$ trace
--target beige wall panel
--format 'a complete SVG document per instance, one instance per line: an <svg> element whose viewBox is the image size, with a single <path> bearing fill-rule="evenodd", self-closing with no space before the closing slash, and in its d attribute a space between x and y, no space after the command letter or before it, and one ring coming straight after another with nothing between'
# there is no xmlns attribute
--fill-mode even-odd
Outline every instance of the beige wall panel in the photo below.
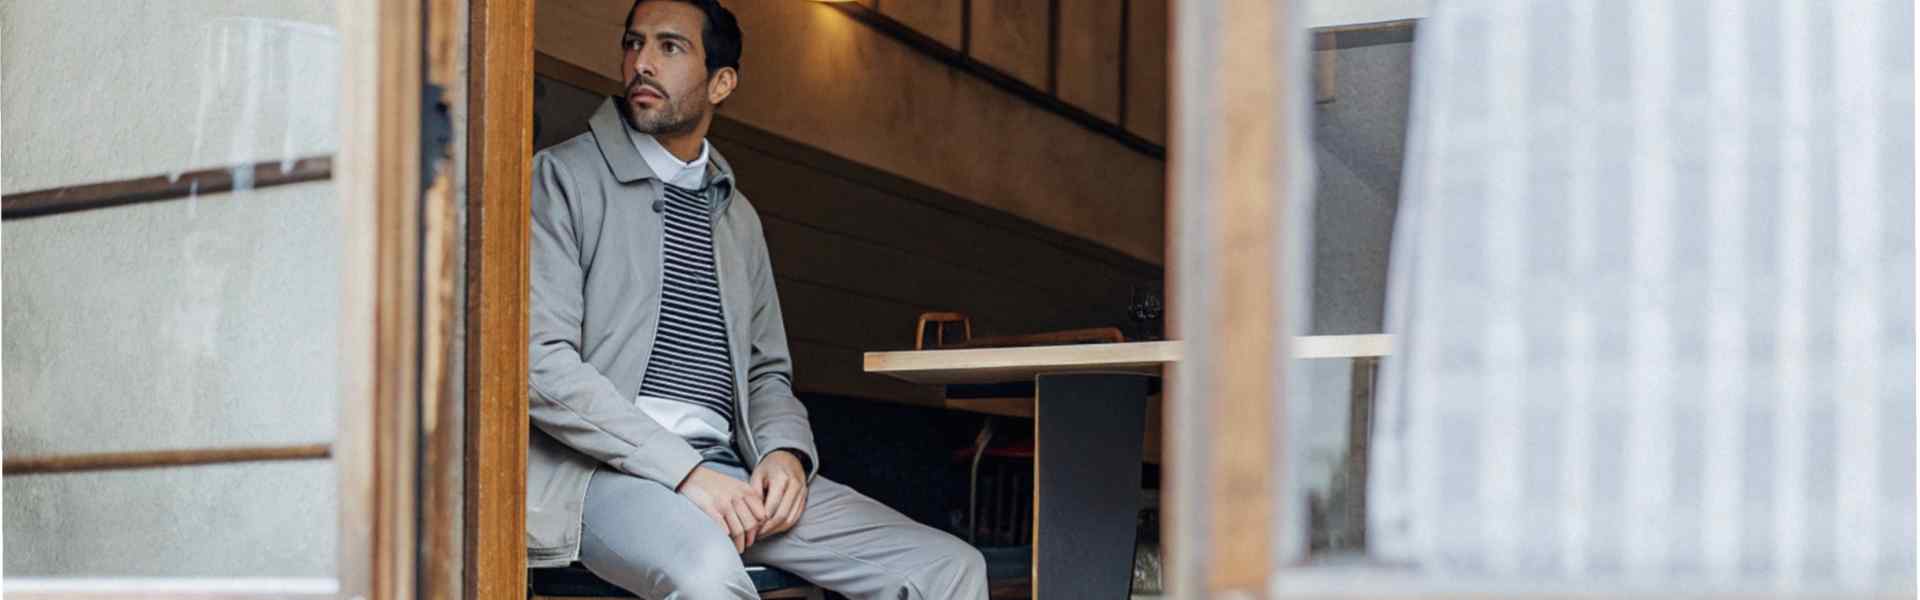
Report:
<svg viewBox="0 0 1920 600"><path fill-rule="evenodd" d="M987 221L946 211L953 204L912 197L913 190L883 190L829 165L810 164L792 156L793 148L743 133L710 136L732 162L763 218L795 222L869 241L1067 297L1105 301L1129 296L1131 286L1159 277L1158 270L1125 265L1118 257L1103 259L1060 247L1060 235L1037 227L1014 229L998 221ZM1060 307L1034 306L1032 312ZM1053 327L1069 327L1064 321Z"/></svg>
<svg viewBox="0 0 1920 600"><path fill-rule="evenodd" d="M1123 124L1126 129L1145 138L1164 145L1167 139L1168 107L1168 0L1129 0L1127 59L1126 111Z"/></svg>
<svg viewBox="0 0 1920 600"><path fill-rule="evenodd" d="M1057 76L1057 94L1061 99L1110 122L1119 122L1121 52L1122 0L1059 0L1059 60Z"/></svg>
<svg viewBox="0 0 1920 600"><path fill-rule="evenodd" d="M959 0L890 0L877 3L881 13L953 49L960 49L962 45L964 4ZM870 7L873 0L866 0Z"/></svg>
<svg viewBox="0 0 1920 600"><path fill-rule="evenodd" d="M1042 0L972 0L970 51L973 57L1042 90L1048 89L1049 29L1049 2Z"/></svg>
<svg viewBox="0 0 1920 600"><path fill-rule="evenodd" d="M631 5L630 0L538 0L534 21L536 50L598 73L616 81L624 81L620 67L622 56L619 40L625 24L620 22ZM752 54L758 41L749 29L746 36L747 55Z"/></svg>

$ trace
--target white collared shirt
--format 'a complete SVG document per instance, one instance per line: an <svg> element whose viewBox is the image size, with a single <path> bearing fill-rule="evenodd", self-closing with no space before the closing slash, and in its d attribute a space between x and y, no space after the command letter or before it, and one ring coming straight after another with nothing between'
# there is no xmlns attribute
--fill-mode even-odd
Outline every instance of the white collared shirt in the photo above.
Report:
<svg viewBox="0 0 1920 600"><path fill-rule="evenodd" d="M700 154L691 162L681 160L670 152L651 135L638 132L628 127L628 134L646 164L661 181L684 189L695 190L704 187L706 173L710 152L710 145L706 140L702 139Z"/></svg>

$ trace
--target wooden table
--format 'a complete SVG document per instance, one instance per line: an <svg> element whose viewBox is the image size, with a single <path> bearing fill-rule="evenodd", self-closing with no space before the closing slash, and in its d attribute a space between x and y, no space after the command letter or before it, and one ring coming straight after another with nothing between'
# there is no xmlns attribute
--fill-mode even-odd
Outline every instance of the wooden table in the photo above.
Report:
<svg viewBox="0 0 1920 600"><path fill-rule="evenodd" d="M1034 347L874 352L864 354L864 370L915 383L938 385L1033 383L1035 395L1034 573L1033 598L1126 598L1129 591L1141 490L1142 445L1149 387L1165 365L1181 360L1180 341ZM1392 337L1385 335L1297 336L1292 347L1293 356L1304 359L1385 356L1391 351Z"/></svg>

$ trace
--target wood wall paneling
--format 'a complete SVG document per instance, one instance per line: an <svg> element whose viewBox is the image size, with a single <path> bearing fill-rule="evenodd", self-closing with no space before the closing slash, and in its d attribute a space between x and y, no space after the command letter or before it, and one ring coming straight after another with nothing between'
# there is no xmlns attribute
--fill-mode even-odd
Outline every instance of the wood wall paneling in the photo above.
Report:
<svg viewBox="0 0 1920 600"><path fill-rule="evenodd" d="M741 87L721 111L722 116L967 200L1097 244L1139 260L1157 265L1164 250L1164 163L1112 138L999 89L988 81L957 72L834 8L815 2L769 2L732 5L748 37ZM618 22L626 9L622 3L597 1L538 3L536 42L539 52L616 80ZM1044 79L1046 2L1000 2L1031 14L1036 79Z"/></svg>
<svg viewBox="0 0 1920 600"><path fill-rule="evenodd" d="M889 173L893 173L957 196L1157 263L1163 249L1163 164L973 77L958 74L855 22L845 36L785 49L794 40L777 34L764 43L784 46L780 54L805 58L806 69L774 67L780 80L763 82L757 91L743 91L726 112L741 121ZM802 89L827 110L802 120L803 110L785 98ZM975 5L973 46L978 59L988 27ZM1044 2L1032 2L1032 30L1037 37L1044 31ZM865 80L887 85L845 85L845 73L867 73ZM782 12L801 10L806 3L776 3ZM1034 57L1044 57L1044 44L1035 45ZM829 9L827 18L850 19ZM1035 68L1033 77L1044 75L1044 68Z"/></svg>
<svg viewBox="0 0 1920 600"><path fill-rule="evenodd" d="M549 0L535 3L534 44L539 51L594 72L616 81L621 81L620 61L623 55L618 43L625 25L619 21L631 6L631 0ZM752 54L754 40L749 31L746 56ZM729 7L737 12L741 7Z"/></svg>
<svg viewBox="0 0 1920 600"><path fill-rule="evenodd" d="M875 187L850 175L852 164L823 168L795 159L807 150L743 132L736 124L728 134L713 136L740 174L743 188L762 215L790 338L806 347L796 349L796 385L807 391L917 403L938 400L938 389L903 385L860 372L860 351L909 348L914 320L922 311L959 310L974 315L981 334L1041 331L1089 325L1122 325L1132 286L1158 278L1159 268L1141 264L1123 268L1063 249L1044 238L980 222L972 216L945 211Z"/></svg>
<svg viewBox="0 0 1920 600"><path fill-rule="evenodd" d="M1108 121L1120 122L1121 76L1121 29L1126 25L1122 21L1121 3L1110 0L1059 0L1057 84L1058 97Z"/></svg>
<svg viewBox="0 0 1920 600"><path fill-rule="evenodd" d="M710 137L729 142L731 160L743 145L787 162L832 175L834 179L855 182L888 195L899 202L918 205L1052 246L1056 249L1131 274L1158 274L1163 270L1159 263L1144 260L1100 242L1064 232L1058 228L985 203L956 195L926 183L839 156L799 140L774 133L723 115L716 119Z"/></svg>
<svg viewBox="0 0 1920 600"><path fill-rule="evenodd" d="M1048 73L1050 52L1049 23L1050 2L1035 0L972 0L970 50L974 57L1040 89L1049 89Z"/></svg>
<svg viewBox="0 0 1920 600"><path fill-rule="evenodd" d="M941 407L941 390L937 387L911 384L882 376L867 374L860 371L861 351L802 339L793 339L789 343L794 363L795 388L800 392L864 398L929 407ZM854 365L851 370L843 365Z"/></svg>
<svg viewBox="0 0 1920 600"><path fill-rule="evenodd" d="M941 390L867 375L861 371L861 351L910 348L912 326L920 311L959 310L974 315L980 334L1021 333L1096 325L1126 325L1125 309L1133 287L1157 281L1162 268L1112 250L724 117L717 119L710 137L738 172L742 187L762 216L796 363L796 388L806 391L938 406ZM549 79L547 98L561 106L576 106L575 96L586 98L612 81L549 58L540 68L571 78L565 84ZM543 112L543 119L572 123L573 119Z"/></svg>
<svg viewBox="0 0 1920 600"><path fill-rule="evenodd" d="M1164 145L1168 138L1168 39L1169 23L1168 0L1128 0L1127 45L1122 50L1127 53L1127 67L1125 97L1126 109L1122 125L1129 131Z"/></svg>
<svg viewBox="0 0 1920 600"><path fill-rule="evenodd" d="M911 348L912 343L911 331L917 317L926 307L873 296L856 291L777 275L776 280L788 335L791 339L804 339L862 351Z"/></svg>
<svg viewBox="0 0 1920 600"><path fill-rule="evenodd" d="M1049 292L1104 299L1115 305L1127 302L1132 286L1158 279L1161 268L1089 247L1075 247L1067 236L1032 225L1021 227L1006 218L951 211L946 207L965 206L962 200L937 201L935 190L888 190L845 173L854 165L818 167L795 158L797 147L768 147L768 143L729 132L713 136L741 175L744 188L764 216L782 218L921 255L929 259L1015 281ZM782 190L776 196L761 196L755 189Z"/></svg>
<svg viewBox="0 0 1920 600"><path fill-rule="evenodd" d="M896 0L877 4L879 12L953 49L962 49L963 40L963 13L964 3L957 0Z"/></svg>
<svg viewBox="0 0 1920 600"><path fill-rule="evenodd" d="M990 335L1045 329L1047 317L1031 308L1056 305L1056 299L1040 291L1016 283L929 260L895 248L832 235L806 225L775 219L763 219L769 252L775 257L776 271L786 277L856 291L863 294L898 300L914 298L942 303L942 308L976 315L975 335ZM906 323L904 329L910 331L913 323Z"/></svg>

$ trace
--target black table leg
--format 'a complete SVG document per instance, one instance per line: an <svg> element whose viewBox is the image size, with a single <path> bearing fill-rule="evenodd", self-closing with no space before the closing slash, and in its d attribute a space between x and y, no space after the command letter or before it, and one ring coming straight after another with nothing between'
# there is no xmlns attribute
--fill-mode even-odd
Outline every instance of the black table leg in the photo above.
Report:
<svg viewBox="0 0 1920 600"><path fill-rule="evenodd" d="M1034 599L1039 600L1091 599L1126 599L1129 593L1136 536L1136 521L1141 502L1142 449L1150 375L1100 373L1043 375L1037 378L1035 484Z"/></svg>

